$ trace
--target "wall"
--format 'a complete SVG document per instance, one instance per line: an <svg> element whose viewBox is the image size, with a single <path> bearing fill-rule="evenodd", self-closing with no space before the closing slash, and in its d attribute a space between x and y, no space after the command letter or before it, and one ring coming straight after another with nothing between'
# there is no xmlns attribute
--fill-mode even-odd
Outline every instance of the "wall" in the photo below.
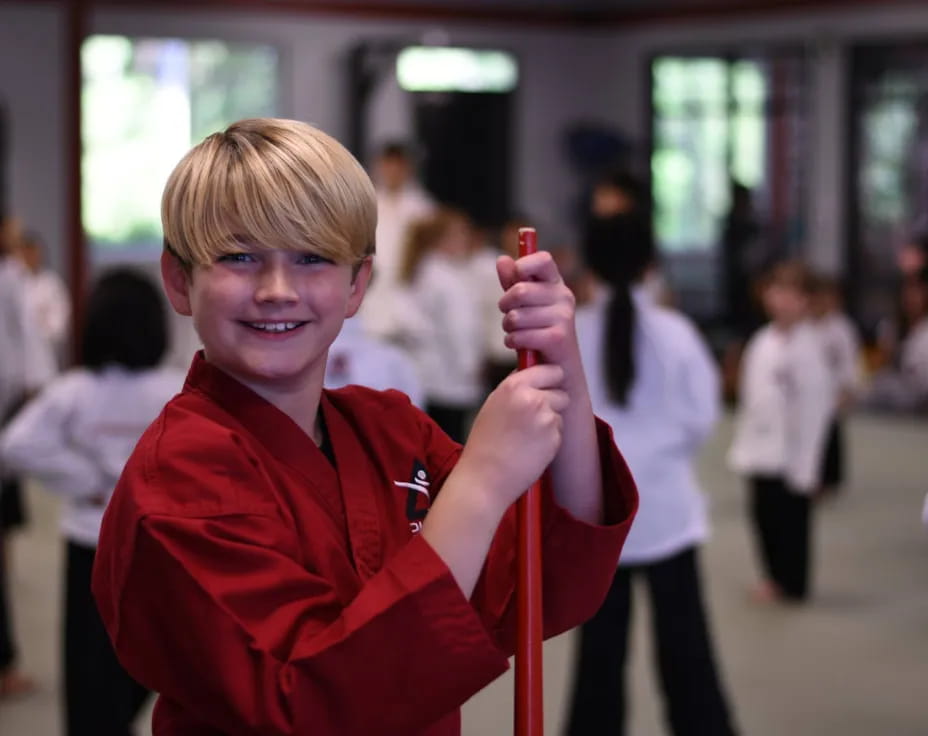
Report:
<svg viewBox="0 0 928 736"><path fill-rule="evenodd" d="M577 185L559 149L559 136L564 125L579 117L602 117L604 112L598 92L598 54L581 32L505 27L490 29L473 24L418 23L273 13L253 15L236 12L126 11L103 7L92 14L90 32L148 36L208 37L273 43L281 50L283 71L281 113L315 123L338 137L346 136L345 58L350 46L366 38L401 37L416 43L426 32L443 34L449 43L503 48L516 53L521 66L521 82L515 107L514 200L518 207L539 217L543 235L558 241L571 234L566 209ZM60 54L62 27L60 10L54 2L36 7L19 2L0 4L0 95L13 111L11 133L15 153L8 165L12 209L49 241L53 265L64 273L64 205L62 132L64 123L61 89L63 62ZM396 127L402 124L403 110L378 108ZM600 39L599 47L604 49L608 40ZM380 103L391 104L389 94Z"/></svg>

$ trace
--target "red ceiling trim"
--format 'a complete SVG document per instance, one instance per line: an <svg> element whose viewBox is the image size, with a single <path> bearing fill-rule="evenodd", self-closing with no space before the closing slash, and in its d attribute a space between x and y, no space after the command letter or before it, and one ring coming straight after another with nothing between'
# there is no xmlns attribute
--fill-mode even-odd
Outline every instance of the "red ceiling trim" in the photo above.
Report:
<svg viewBox="0 0 928 736"><path fill-rule="evenodd" d="M877 0L753 0L749 4L732 0L683 0L674 8L646 8L626 10L571 10L540 8L503 9L487 7L429 5L388 1L351 3L334 0L85 0L88 6L133 10L156 10L168 8L197 12L217 10L254 13L299 13L400 20L484 22L500 25L524 24L553 27L608 27L612 28L691 21L750 18L758 15L785 14L837 9L855 9L924 6L924 0L890 0L884 3ZM30 0L30 4L63 4L67 0ZM1 4L22 2L22 0L0 0Z"/></svg>

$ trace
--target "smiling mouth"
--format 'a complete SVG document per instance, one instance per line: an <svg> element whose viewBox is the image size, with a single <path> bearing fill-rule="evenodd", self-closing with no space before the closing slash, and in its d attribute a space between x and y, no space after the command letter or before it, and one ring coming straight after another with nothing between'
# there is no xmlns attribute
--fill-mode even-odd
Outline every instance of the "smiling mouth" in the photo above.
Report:
<svg viewBox="0 0 928 736"><path fill-rule="evenodd" d="M308 323L305 321L290 321L268 322L252 322L242 321L241 324L259 332L277 334L290 332Z"/></svg>

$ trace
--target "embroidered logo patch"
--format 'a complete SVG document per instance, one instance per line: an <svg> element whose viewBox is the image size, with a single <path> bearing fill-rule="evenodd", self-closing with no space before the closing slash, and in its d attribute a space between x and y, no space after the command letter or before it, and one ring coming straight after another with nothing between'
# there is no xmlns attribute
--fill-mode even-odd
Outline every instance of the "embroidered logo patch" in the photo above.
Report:
<svg viewBox="0 0 928 736"><path fill-rule="evenodd" d="M418 459L414 461L410 481L394 481L394 485L407 489L406 514L410 524L410 528L413 533L418 533L422 527L422 521L425 517L430 506L431 500L429 488L431 481L423 463Z"/></svg>

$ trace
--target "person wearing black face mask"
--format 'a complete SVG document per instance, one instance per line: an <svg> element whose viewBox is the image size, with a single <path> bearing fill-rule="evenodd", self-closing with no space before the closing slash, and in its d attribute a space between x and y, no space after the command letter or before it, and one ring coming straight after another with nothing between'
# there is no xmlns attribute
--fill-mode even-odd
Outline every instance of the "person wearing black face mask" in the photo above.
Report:
<svg viewBox="0 0 928 736"><path fill-rule="evenodd" d="M583 250L591 269L609 286L591 306L577 311L577 333L594 408L612 427L640 489L639 514L631 529L611 588L599 613L582 627L567 736L625 733L624 673L630 617L632 576L644 577L650 591L657 659L669 727L674 736L729 736L736 732L715 662L698 569L698 548L709 532L705 503L693 470L693 458L714 427L719 411L719 380L716 366L695 327L681 314L659 305L645 284L655 265L655 252L648 213L632 210L593 217L588 223Z"/></svg>

